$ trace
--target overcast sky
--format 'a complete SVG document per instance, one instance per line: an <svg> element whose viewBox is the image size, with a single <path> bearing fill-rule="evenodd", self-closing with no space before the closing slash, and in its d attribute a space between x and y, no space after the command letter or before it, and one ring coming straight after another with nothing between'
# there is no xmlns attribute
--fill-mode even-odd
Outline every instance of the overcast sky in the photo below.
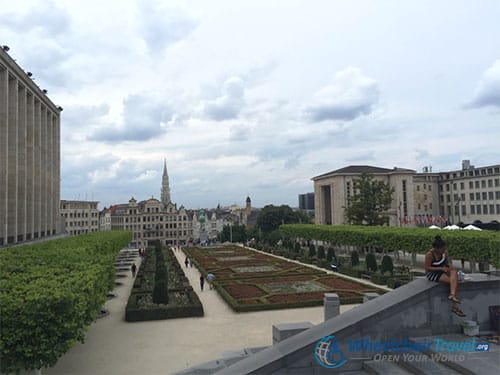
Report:
<svg viewBox="0 0 500 375"><path fill-rule="evenodd" d="M120 0L24 1L0 0L0 43L10 46L9 54L46 90L54 103L63 107L61 122L61 199L100 200L100 208L116 203L125 203L133 196L139 200L160 196L163 161L167 160L173 202L191 209L243 203L248 193L257 208L269 204L298 205L296 195L314 190L311 177L350 165L396 166L418 170L430 165L435 172L460 169L462 159L470 159L474 166L500 164L500 1L398 1L256 1L162 1Z"/></svg>

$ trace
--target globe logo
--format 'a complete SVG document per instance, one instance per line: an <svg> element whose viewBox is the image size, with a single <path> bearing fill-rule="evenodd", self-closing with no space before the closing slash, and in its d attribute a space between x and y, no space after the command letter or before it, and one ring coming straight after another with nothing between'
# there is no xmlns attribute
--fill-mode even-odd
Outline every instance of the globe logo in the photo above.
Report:
<svg viewBox="0 0 500 375"><path fill-rule="evenodd" d="M345 364L347 361L343 352L338 346L337 341L334 336L325 336L317 342L315 348L314 355L317 362L322 366L326 368L338 368Z"/></svg>

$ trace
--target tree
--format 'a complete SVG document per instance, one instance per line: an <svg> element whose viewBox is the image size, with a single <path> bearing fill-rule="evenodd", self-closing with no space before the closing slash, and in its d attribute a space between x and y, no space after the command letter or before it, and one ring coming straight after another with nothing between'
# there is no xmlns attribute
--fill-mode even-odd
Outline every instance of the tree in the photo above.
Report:
<svg viewBox="0 0 500 375"><path fill-rule="evenodd" d="M245 225L241 224L234 224L230 225L228 224L223 226L223 229L221 233L221 242L228 242L232 240L232 242L237 242L244 243L248 238L247 231Z"/></svg>
<svg viewBox="0 0 500 375"><path fill-rule="evenodd" d="M372 226L388 224L388 218L384 213L390 208L392 200L392 196L394 189L382 181L375 180L373 176L364 172L360 178L353 180L354 194L348 197L348 205L345 209L345 216L348 223L356 225L367 225Z"/></svg>
<svg viewBox="0 0 500 375"><path fill-rule="evenodd" d="M260 212L256 224L258 228L260 228L263 234L271 232L278 229L280 225L285 224L306 223L310 223L310 217L302 211L294 211L290 206L286 205L277 206L271 205L266 205Z"/></svg>
<svg viewBox="0 0 500 375"><path fill-rule="evenodd" d="M393 268L394 268L392 259L389 255L385 255L382 259L382 261L380 269L382 274L383 274L386 272L390 272L392 276L393 272Z"/></svg>
<svg viewBox="0 0 500 375"><path fill-rule="evenodd" d="M352 251L351 254L351 266L354 267L358 265L359 263L359 255L357 251Z"/></svg>

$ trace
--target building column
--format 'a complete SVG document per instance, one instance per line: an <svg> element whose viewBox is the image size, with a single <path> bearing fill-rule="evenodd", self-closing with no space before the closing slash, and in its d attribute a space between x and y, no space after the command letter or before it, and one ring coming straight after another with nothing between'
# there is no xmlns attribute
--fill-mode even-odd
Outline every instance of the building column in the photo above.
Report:
<svg viewBox="0 0 500 375"><path fill-rule="evenodd" d="M41 200L42 196L40 187L41 185L41 172L40 174L41 166L41 125L42 119L41 104L39 100L35 98L34 117L34 185L34 191L38 192L34 196L34 238L41 238L41 223L42 219L41 214Z"/></svg>
<svg viewBox="0 0 500 375"><path fill-rule="evenodd" d="M47 108L47 128L46 169L46 209L47 213L46 230L46 236L52 235L53 229L53 174L52 176L53 168L52 164L53 162L53 124L52 119L53 115L49 108Z"/></svg>
<svg viewBox="0 0 500 375"><path fill-rule="evenodd" d="M17 150L18 144L17 140L18 136L18 114L17 110L18 98L18 81L14 78L9 77L8 82L8 94L9 98L8 103L8 163L7 210L7 226L8 230L7 237L7 242L12 244L17 242L17 171Z"/></svg>
<svg viewBox="0 0 500 375"><path fill-rule="evenodd" d="M7 211L8 203L7 199L8 175L8 112L8 73L7 69L0 65L0 246L7 244Z"/></svg>
<svg viewBox="0 0 500 375"><path fill-rule="evenodd" d="M56 231L52 234L58 234L61 232L60 223L61 218L60 217L60 111L57 116L53 116L53 147L52 151L53 155L53 174L52 178L53 182L53 216L54 222L53 229Z"/></svg>
<svg viewBox="0 0 500 375"><path fill-rule="evenodd" d="M47 168L47 109L43 103L41 103L41 124L40 128L41 136L41 143L40 180L40 200L41 214L40 227L41 231L40 233L40 237L45 237L47 229L47 172L46 174Z"/></svg>
<svg viewBox="0 0 500 375"><path fill-rule="evenodd" d="M34 207L34 180L35 176L34 161L34 118L35 112L34 97L31 92L27 92L26 111L26 219L27 217L26 225L26 240L30 240L33 239L34 227L34 218L35 214Z"/></svg>
<svg viewBox="0 0 500 375"><path fill-rule="evenodd" d="M17 236L16 242L23 242L26 238L26 88L20 84L18 84L18 126L17 149L18 166L17 169Z"/></svg>

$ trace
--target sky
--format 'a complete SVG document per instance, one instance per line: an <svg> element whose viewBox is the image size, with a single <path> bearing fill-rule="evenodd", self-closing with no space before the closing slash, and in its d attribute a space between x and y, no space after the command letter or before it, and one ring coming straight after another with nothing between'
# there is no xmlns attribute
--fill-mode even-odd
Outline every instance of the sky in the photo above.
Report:
<svg viewBox="0 0 500 375"><path fill-rule="evenodd" d="M27 1L0 0L0 45L9 45L9 54L26 71L32 72L36 84L47 90L49 98L64 109L61 115L61 199L99 200L99 208L136 199L160 198L163 164L166 159L173 203L195 209L237 204L243 207L248 194L255 208L269 204L298 206L298 194L313 191L312 177L351 165L410 168L420 172L424 166L431 166L433 172L459 170L465 158L476 166L500 165L500 2L496 0L468 1L385 0L237 1L59 0Z"/></svg>

